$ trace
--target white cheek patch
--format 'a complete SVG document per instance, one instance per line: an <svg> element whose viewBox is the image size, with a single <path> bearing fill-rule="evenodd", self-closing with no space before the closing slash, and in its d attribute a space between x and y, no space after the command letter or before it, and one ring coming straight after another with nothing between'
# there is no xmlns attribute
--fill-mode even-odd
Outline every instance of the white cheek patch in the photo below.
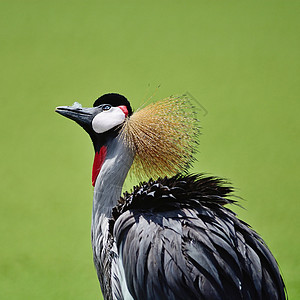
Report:
<svg viewBox="0 0 300 300"><path fill-rule="evenodd" d="M95 116L92 122L92 126L93 130L97 133L103 133L124 122L125 118L126 117L124 113L120 108L116 107L111 107L111 109L107 111L104 111L100 113Z"/></svg>

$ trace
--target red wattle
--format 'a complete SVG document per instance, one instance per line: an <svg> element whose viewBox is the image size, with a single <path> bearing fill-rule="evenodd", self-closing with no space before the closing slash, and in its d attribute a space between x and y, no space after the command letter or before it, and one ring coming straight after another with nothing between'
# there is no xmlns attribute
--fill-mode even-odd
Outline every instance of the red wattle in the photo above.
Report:
<svg viewBox="0 0 300 300"><path fill-rule="evenodd" d="M128 111L126 106L122 105L120 106L118 106L123 112L125 115L126 118L128 115Z"/></svg>
<svg viewBox="0 0 300 300"><path fill-rule="evenodd" d="M102 146L99 151L95 153L94 161L92 171L92 185L95 186L95 183L98 175L100 171L106 156L107 151L107 147L106 146Z"/></svg>

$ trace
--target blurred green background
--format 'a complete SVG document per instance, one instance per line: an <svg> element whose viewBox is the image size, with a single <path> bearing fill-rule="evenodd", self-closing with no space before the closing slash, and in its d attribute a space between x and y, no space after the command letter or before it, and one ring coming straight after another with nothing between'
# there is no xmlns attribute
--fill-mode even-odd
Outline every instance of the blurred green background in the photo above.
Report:
<svg viewBox="0 0 300 300"><path fill-rule="evenodd" d="M54 108L59 105L70 105L76 100L89 107L98 96L108 92L118 92L126 95L136 109L155 92L154 100L189 91L198 103L202 132L197 162L192 171L203 172L228 178L237 188L236 194L244 198L241 202L246 209L233 208L241 218L252 225L263 237L279 262L291 299L300 299L299 190L299 52L300 1L294 1L123 1L66 1L0 0L1 67L0 71L1 83L1 174L0 231L1 235L0 258L0 299L99 299L100 291L93 265L90 241L90 223L92 203L91 169L94 152L88 136L78 125L54 113ZM126 182L125 188L130 189L132 182ZM206 115L201 106L208 110Z"/></svg>

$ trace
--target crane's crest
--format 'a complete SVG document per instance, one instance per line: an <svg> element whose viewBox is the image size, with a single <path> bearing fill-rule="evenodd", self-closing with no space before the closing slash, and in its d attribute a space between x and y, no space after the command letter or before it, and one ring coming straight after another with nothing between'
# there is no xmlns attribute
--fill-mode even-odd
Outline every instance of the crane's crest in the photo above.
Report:
<svg viewBox="0 0 300 300"><path fill-rule="evenodd" d="M172 96L151 104L134 112L132 116L128 118L123 125L121 132L121 136L130 149L135 153L134 161L130 172L139 179L163 177L166 176L172 176L178 173L184 173L194 160L195 145L197 144L197 136L199 132L199 128L195 110L191 103L189 98L185 96Z"/></svg>

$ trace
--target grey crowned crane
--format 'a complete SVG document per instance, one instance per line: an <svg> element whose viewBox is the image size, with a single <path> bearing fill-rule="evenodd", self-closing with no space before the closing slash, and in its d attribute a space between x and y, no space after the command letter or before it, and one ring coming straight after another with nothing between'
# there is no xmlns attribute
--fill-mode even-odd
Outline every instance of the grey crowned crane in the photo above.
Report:
<svg viewBox="0 0 300 300"><path fill-rule="evenodd" d="M97 99L92 108L83 108L78 102L71 106L60 106L55 110L60 114L77 122L91 137L95 151L92 178L94 189L92 221L92 242L94 261L104 299L185 299L256 299L286 299L286 290L276 260L260 236L224 205L236 202L231 198L232 188L228 183L216 177L209 177L202 174L188 175L187 168L192 161L198 133L197 121L188 100L183 97L170 97L147 106L133 113L130 103L124 96L112 93L104 95ZM142 182L129 193L125 192L121 198L122 186L129 170L139 178L153 178L146 182Z"/></svg>

